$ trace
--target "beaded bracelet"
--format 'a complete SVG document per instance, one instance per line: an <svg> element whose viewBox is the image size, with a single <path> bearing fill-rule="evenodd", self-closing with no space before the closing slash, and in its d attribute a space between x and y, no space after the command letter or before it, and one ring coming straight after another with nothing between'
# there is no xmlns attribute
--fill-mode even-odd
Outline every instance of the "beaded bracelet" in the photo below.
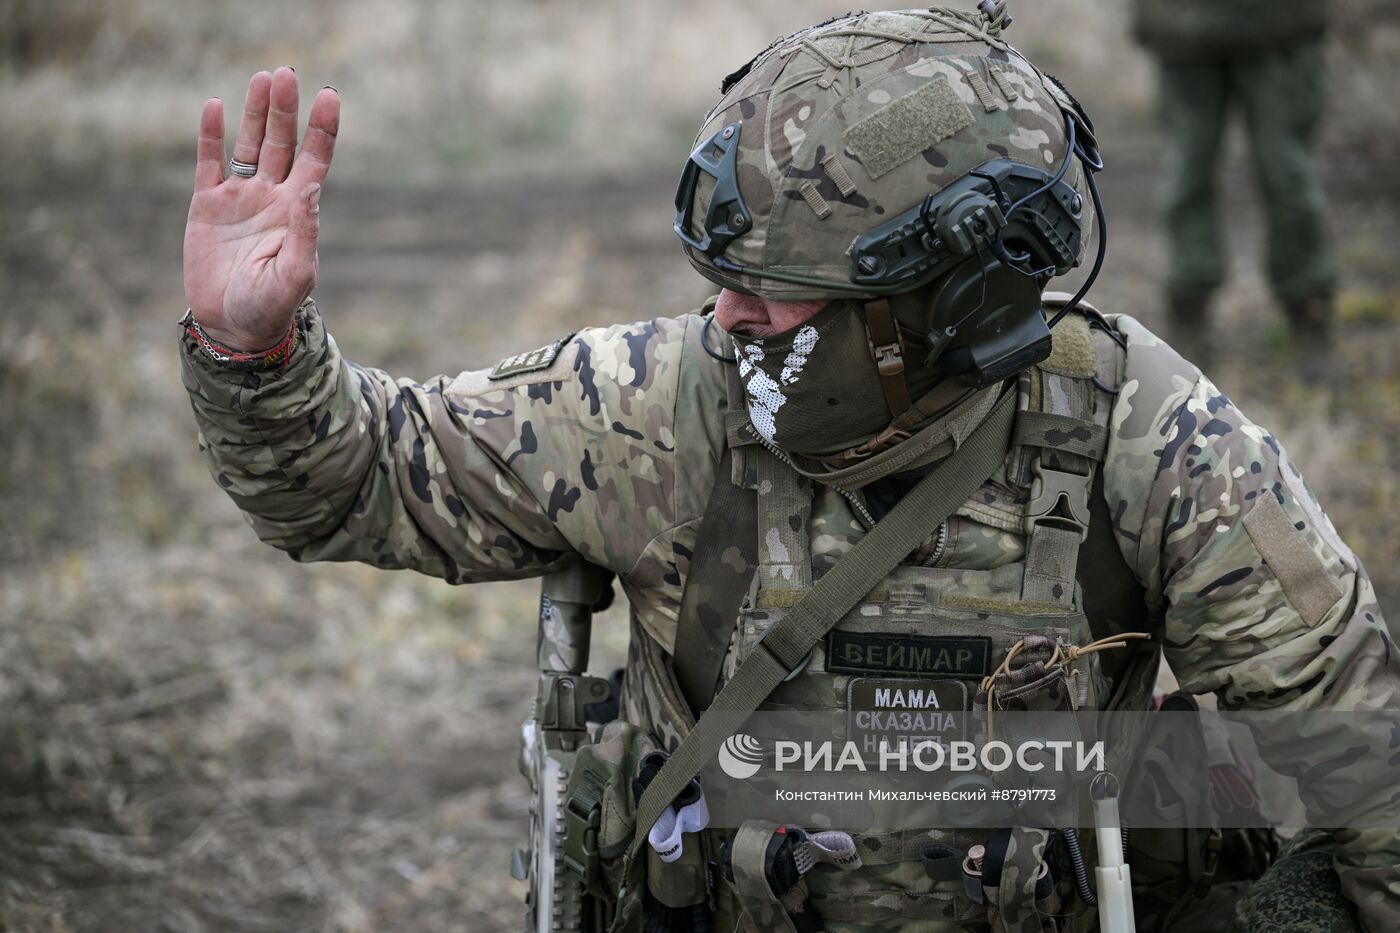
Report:
<svg viewBox="0 0 1400 933"><path fill-rule="evenodd" d="M289 364L300 339L300 329L294 319L286 336L275 346L268 350L250 353L226 348L213 341L194 317L192 309L188 309L178 323L199 346L207 358L219 364L236 368L264 371L273 369L282 370Z"/></svg>

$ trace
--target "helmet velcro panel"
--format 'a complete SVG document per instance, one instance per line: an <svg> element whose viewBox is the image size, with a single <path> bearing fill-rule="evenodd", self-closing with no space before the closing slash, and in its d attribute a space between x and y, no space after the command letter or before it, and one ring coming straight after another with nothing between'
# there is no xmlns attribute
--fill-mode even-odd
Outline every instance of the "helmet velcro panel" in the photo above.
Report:
<svg viewBox="0 0 1400 933"><path fill-rule="evenodd" d="M949 137L974 123L971 112L952 89L945 75L940 75L850 126L842 135L847 149L862 162L871 179L878 178L922 152L931 144Z"/></svg>

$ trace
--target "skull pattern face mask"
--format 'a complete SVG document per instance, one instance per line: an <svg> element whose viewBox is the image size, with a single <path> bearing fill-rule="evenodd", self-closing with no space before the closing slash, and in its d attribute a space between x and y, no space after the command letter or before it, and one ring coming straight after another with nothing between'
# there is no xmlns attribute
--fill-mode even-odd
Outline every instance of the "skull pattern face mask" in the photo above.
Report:
<svg viewBox="0 0 1400 933"><path fill-rule="evenodd" d="M786 453L815 457L831 455L855 446L880 432L892 419L883 393L878 369L872 354L861 303L853 300L834 301L802 325L765 338L732 333L741 380L745 389L750 419L762 438Z"/></svg>

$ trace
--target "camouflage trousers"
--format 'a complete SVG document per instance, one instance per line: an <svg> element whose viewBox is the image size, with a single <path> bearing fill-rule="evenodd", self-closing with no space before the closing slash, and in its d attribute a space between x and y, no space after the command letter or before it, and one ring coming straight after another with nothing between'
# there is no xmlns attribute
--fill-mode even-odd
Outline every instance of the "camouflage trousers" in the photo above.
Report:
<svg viewBox="0 0 1400 933"><path fill-rule="evenodd" d="M1216 177L1222 140L1230 110L1236 105L1242 110L1265 214L1269 278L1277 298L1286 305L1332 290L1337 276L1337 262L1327 225L1324 197L1311 150L1317 124L1325 106L1324 67L1320 42L1313 41L1279 50L1186 60L1162 60L1160 70L1160 94L1167 133L1169 157L1164 209L1168 251L1167 285L1172 293L1204 296L1225 280L1225 245L1221 240Z"/></svg>
<svg viewBox="0 0 1400 933"><path fill-rule="evenodd" d="M1330 834L1313 830L1305 830L1285 843L1275 863L1250 889L1239 905L1233 933L1360 933L1361 928L1355 909L1343 896L1333 862L1333 844Z"/></svg>
<svg viewBox="0 0 1400 933"><path fill-rule="evenodd" d="M1156 905L1167 909L1155 913L1150 899L1137 902L1137 926L1140 933L1324 933L1364 933L1353 905L1343 896L1333 863L1334 845L1330 833L1305 829L1284 844L1274 862L1256 882L1229 882L1212 887L1204 898L1178 894L1169 905ZM1074 930L1098 929L1095 909L1080 904ZM766 929L743 924L727 914L717 917L717 929L730 930ZM964 929L989 929L979 923Z"/></svg>

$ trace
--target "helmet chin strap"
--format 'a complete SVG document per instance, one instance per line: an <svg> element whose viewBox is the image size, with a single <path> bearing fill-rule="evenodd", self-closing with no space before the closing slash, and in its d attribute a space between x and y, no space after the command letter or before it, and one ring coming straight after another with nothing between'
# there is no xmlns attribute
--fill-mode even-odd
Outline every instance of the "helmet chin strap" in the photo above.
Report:
<svg viewBox="0 0 1400 933"><path fill-rule="evenodd" d="M905 378L905 347L899 327L890 309L890 303L885 297L863 302L870 351L879 373L881 386L892 420L900 416L911 407L912 402Z"/></svg>
<svg viewBox="0 0 1400 933"><path fill-rule="evenodd" d="M910 417L917 417L917 412L913 412L915 392L921 398L943 380L927 363L918 335L922 334L932 298L938 292L933 283L912 291L889 297L867 299L860 302L864 314L869 350L879 373L881 386L892 424L898 424Z"/></svg>
<svg viewBox="0 0 1400 933"><path fill-rule="evenodd" d="M936 377L930 384L906 367L925 367L925 362L917 351L911 359L909 346L904 337L907 328L912 326L914 334L918 332L917 319L925 315L932 287L925 286L913 292L895 296L895 300L912 300L919 310L914 312L915 322L902 327L888 297L862 300L869 349L880 376L880 384L890 416L889 425L878 435L842 453L833 460L859 460L904 441L922 423L950 401L938 390L945 380ZM966 398L968 392L960 388L956 393L956 402ZM935 410L929 410L926 404L936 400ZM911 395L914 390L921 394L916 402Z"/></svg>

